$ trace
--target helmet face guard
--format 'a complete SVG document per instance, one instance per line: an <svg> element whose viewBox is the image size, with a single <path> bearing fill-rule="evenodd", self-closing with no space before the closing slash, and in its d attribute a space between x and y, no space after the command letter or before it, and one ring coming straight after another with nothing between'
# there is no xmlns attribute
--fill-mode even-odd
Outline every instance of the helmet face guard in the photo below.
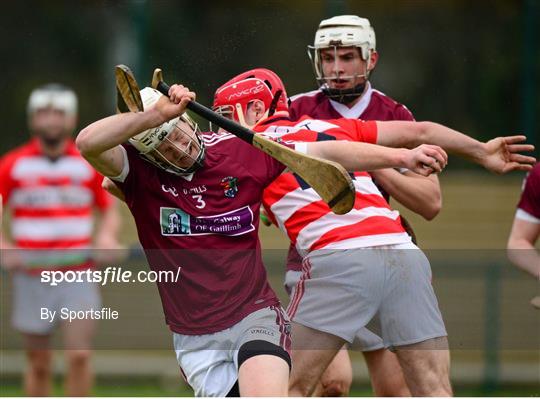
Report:
<svg viewBox="0 0 540 399"><path fill-rule="evenodd" d="M145 153L140 153L144 158L165 171L178 175L188 175L194 172L203 166L205 152L203 143L199 135L199 130L197 125L191 126L184 118L176 121L170 130L156 147Z"/></svg>
<svg viewBox="0 0 540 399"><path fill-rule="evenodd" d="M344 15L322 20L315 35L314 46L308 46L308 54L318 85L326 95L339 101L347 103L360 96L364 91L366 82L369 78L370 71L368 67L371 55L376 51L376 45L375 32L367 19L351 15ZM338 51L342 48L352 48L357 49L361 58L367 63L363 69L347 76L338 74ZM323 62L322 51L329 51L333 53L334 65L334 72L325 76L323 68ZM363 78L363 82L357 84L353 87L345 89L332 88L330 82L334 80L344 80L359 81Z"/></svg>
<svg viewBox="0 0 540 399"><path fill-rule="evenodd" d="M367 80L369 79L370 70L368 68L369 58L365 59L362 57L366 63L362 71L358 67L358 72L348 75L338 74L339 65L338 54L338 49L345 48L337 45L332 46L316 48L312 46L308 46L308 56L311 62L318 86L327 96L340 102L345 103L349 102L360 96L364 92ZM320 52L326 50L333 52L334 66L333 74L325 74L323 68L323 57ZM363 82L357 84L352 87L344 89L332 88L330 83L335 80L352 81L359 81L364 78ZM357 47L352 48L356 49L361 50Z"/></svg>
<svg viewBox="0 0 540 399"><path fill-rule="evenodd" d="M145 131L137 135L129 140L143 158L158 167L170 173L182 176L188 175L194 172L203 165L205 153L205 149L198 126L185 112L184 114L165 123L157 127ZM156 103L162 95L154 89L146 88L141 91L141 95L145 109Z"/></svg>

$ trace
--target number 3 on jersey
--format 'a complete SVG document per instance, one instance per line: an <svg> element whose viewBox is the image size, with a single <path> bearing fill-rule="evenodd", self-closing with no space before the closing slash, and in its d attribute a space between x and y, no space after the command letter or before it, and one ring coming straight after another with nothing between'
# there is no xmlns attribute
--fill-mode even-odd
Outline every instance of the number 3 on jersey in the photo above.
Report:
<svg viewBox="0 0 540 399"><path fill-rule="evenodd" d="M202 199L202 195L192 195L192 198L198 203L194 206L199 209L203 209L206 205L205 201Z"/></svg>

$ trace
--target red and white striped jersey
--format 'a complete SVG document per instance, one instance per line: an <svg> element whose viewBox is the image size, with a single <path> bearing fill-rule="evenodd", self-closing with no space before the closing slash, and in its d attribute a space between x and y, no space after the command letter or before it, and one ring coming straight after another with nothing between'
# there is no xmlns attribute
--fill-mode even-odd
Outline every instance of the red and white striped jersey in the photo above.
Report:
<svg viewBox="0 0 540 399"><path fill-rule="evenodd" d="M391 208L367 172L355 172L352 176L356 191L356 199L353 210L345 215L336 215L312 188L297 175L290 173L281 174L264 192L263 204L270 218L285 232L300 254L304 256L311 251L321 249L349 249L411 242L410 238L401 225L399 213ZM377 122L352 119L316 120L305 116L297 121L292 121L287 118L270 118L257 125L254 130L270 137L279 137L283 140L308 142L330 140L345 140L375 143L377 138Z"/></svg>
<svg viewBox="0 0 540 399"><path fill-rule="evenodd" d="M60 250L90 248L93 226L92 207L96 206L101 209L107 209L112 202L111 198L101 187L102 177L86 162L78 152L73 141L69 141L65 153L57 159L52 160L43 155L39 141L34 138L26 144L11 151L0 158L0 192L4 206L8 205L11 212L11 236L16 246L22 249L48 250L57 252L57 256L62 254ZM66 257L57 265L50 267L55 268L61 267L76 268L88 266L88 262L80 263L80 259L72 258L74 263L65 264ZM28 265L40 271L45 266L35 259Z"/></svg>

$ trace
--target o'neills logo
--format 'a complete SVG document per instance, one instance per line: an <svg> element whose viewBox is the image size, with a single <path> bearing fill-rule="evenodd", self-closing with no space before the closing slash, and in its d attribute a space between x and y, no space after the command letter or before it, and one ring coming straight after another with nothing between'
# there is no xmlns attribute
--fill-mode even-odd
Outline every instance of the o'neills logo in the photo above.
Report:
<svg viewBox="0 0 540 399"><path fill-rule="evenodd" d="M258 85L257 86L238 91L228 96L227 100L230 101L234 99L243 97L252 94L256 94L260 92L265 90L265 85L262 83Z"/></svg>

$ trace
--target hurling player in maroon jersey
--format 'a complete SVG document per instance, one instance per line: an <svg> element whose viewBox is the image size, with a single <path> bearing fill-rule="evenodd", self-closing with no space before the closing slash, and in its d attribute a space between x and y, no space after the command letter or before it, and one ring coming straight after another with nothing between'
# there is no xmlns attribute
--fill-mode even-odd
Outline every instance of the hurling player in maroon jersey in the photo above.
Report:
<svg viewBox="0 0 540 399"><path fill-rule="evenodd" d="M342 15L321 21L315 36L314 46L307 46L319 89L291 96L290 119L296 120L305 115L318 119L349 118L367 120L398 120L415 121L412 113L405 107L383 93L374 89L368 79L378 62L378 55L374 30L367 19L351 15ZM382 169L370 172L376 184L387 201L392 197L409 209L430 221L439 213L442 206L442 197L437 175L424 177L407 170ZM382 339L366 328L359 331L353 348L363 352L370 375L375 396L409 396L410 392L404 380L402 371L395 354L384 348ZM332 396L347 396L352 380L352 368L347 350L339 351L321 379L317 393ZM287 259L286 288L289 293L301 276L301 258L292 244ZM414 238L414 233L402 215L401 220L408 233Z"/></svg>
<svg viewBox="0 0 540 399"><path fill-rule="evenodd" d="M279 78L269 70L258 68L239 74L217 89L214 99L215 111L267 136L286 140L330 142L338 137L360 137L365 133L368 141L386 145L415 145L425 141L437 144L494 172L505 173L514 170L529 170L536 159L515 153L521 151L531 151L534 146L517 144L525 140L525 136L501 137L482 143L458 132L432 122L382 121L362 121L355 119L317 120L304 116L298 122L289 119L285 88ZM316 281L298 298L311 298L301 321L293 316L292 331L292 352L293 366L289 388L291 396L309 396L314 392L317 383L331 360L346 341L352 343L355 331L367 325L365 317L371 318L371 312L345 315L350 309L357 310L357 306L371 306L372 301L368 299L363 304L346 301L361 294L356 284L362 284L358 275L350 275L350 270L339 271L341 263L331 262L325 265L322 278L311 276L309 264L304 271L302 281ZM415 303L420 298L433 298L424 302L430 311L429 315L417 312L415 320L426 317L424 325L436 334L404 343L401 326L393 324L382 332L388 336L396 334L396 339L390 338L388 346L395 346L401 362L406 365L404 373L412 393L425 396L448 395L452 393L449 381L449 357L446 334L433 294L425 291L432 289L429 278L422 278L423 295L414 295L414 291L405 290ZM297 206L282 208L280 212L289 215L301 213L301 217L295 219L300 223L322 212L330 217L320 200L314 199L315 207L311 207L311 200L305 201L305 197L311 197L310 187L304 184L294 190ZM421 327L406 319L417 308L409 306L410 311L398 316L407 326L407 331L414 335ZM296 225L283 223L284 217L277 223L290 236ZM357 253L345 253L349 263L362 262ZM399 308L400 300L391 303L384 306L391 312ZM362 208L362 193L357 190L357 203ZM365 269L377 274L377 269L370 266ZM424 263L421 267L428 276L429 270ZM303 252L310 252L310 248L302 248ZM343 276L351 277L344 283ZM335 291L328 295L327 288ZM327 259L334 258L331 251ZM308 143L307 153L312 154ZM325 308L332 309L330 316ZM317 155L328 154L324 150ZM405 235L397 232L400 239ZM379 307L376 312L385 311ZM340 216L347 218L349 214Z"/></svg>
<svg viewBox="0 0 540 399"><path fill-rule="evenodd" d="M523 189L514 220L507 246L507 251L508 257L512 263L520 269L532 275L536 280L540 280L540 255L535 245L540 235L540 163L537 163L524 180ZM531 302L533 306L540 308L540 296L536 296Z"/></svg>
<svg viewBox="0 0 540 399"><path fill-rule="evenodd" d="M173 85L169 91L170 99L150 88L141 91L145 112L114 115L97 121L82 130L77 139L77 145L84 157L99 171L113 181L134 217L139 237L151 268L179 273L180 279L175 282L157 282L167 323L172 332L177 359L184 375L197 396L224 396L228 394L248 396L287 396L290 365L290 324L267 280L257 234L263 189L282 173L285 167L274 159L227 132L202 135L184 112L186 104L196 96L181 85ZM412 150L387 148L369 144L333 141L324 143L291 143L286 145L340 162L350 170L390 167L407 167L424 174L441 171L446 163L446 153L437 146L425 145Z"/></svg>

